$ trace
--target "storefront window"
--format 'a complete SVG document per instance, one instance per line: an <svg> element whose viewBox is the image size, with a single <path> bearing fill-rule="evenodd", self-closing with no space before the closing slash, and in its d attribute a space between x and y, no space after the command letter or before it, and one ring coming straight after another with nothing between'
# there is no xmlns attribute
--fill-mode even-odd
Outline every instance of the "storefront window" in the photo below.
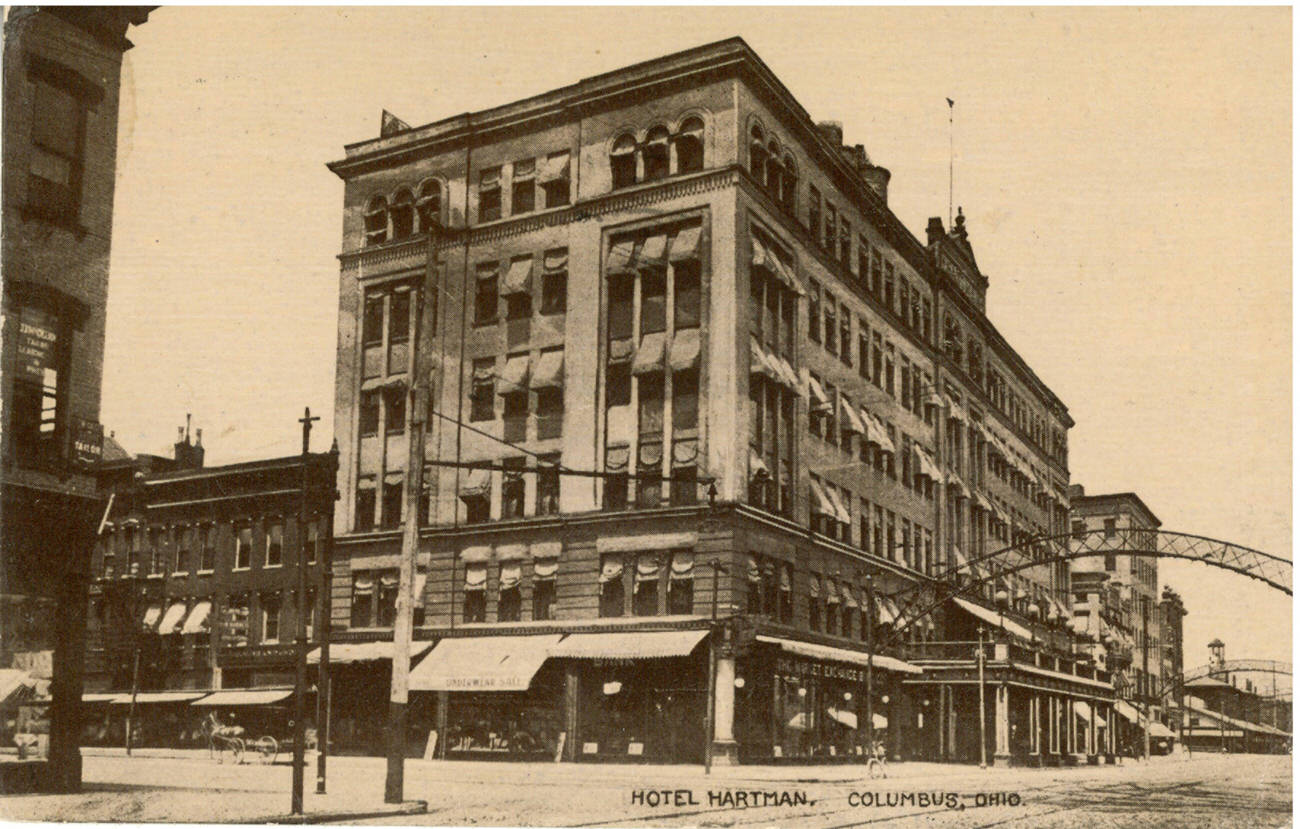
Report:
<svg viewBox="0 0 1300 829"><path fill-rule="evenodd" d="M454 693L450 695L447 721L448 733L447 749L449 753L508 755L522 759L553 758L563 729L563 669L557 665L546 665L539 671L527 692Z"/></svg>
<svg viewBox="0 0 1300 829"><path fill-rule="evenodd" d="M577 751L579 759L639 758L675 762L700 762L703 756L705 696L704 660L676 659L655 659L626 664L591 663L580 684L580 730Z"/></svg>

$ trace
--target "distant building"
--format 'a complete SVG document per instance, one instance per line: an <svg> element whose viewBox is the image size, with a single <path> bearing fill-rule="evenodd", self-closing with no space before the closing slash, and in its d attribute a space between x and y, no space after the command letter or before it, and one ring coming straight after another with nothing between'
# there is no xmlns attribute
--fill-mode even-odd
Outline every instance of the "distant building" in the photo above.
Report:
<svg viewBox="0 0 1300 829"><path fill-rule="evenodd" d="M0 572L0 668L16 668L52 677L47 765L1 770L5 786L73 790L80 787L81 765L76 741L78 700L81 694L87 571L94 535L104 510L93 473L102 453L99 411L115 175L120 70L129 26L144 24L152 7L33 6L8 8L5 25L3 101L3 317L2 422L0 426L4 536Z"/></svg>
<svg viewBox="0 0 1300 829"><path fill-rule="evenodd" d="M973 761L980 756L975 666L977 628L985 626L990 660L988 755L1043 763L1101 749L1110 681L1077 660L1068 631L1068 567L1030 539L1068 533L1068 410L984 314L988 280L979 269L964 217L931 220L920 240L887 207L889 175L832 122L816 123L743 40L730 39L603 74L524 100L412 128L393 118L329 167L344 181L335 421L341 457L334 621L358 647L356 710L340 710L337 732L382 733L395 591L383 578L397 567L406 480L413 291L433 274L434 362L416 595L418 662L412 675L412 732L439 731L438 749L454 756L496 756L504 747L574 760L700 760L709 741L719 761L831 758L862 753L877 725L892 754ZM881 649L899 614L890 596L969 576L972 560L1017 543L1032 565L920 619L899 647ZM868 639L876 642L870 708L866 683ZM717 719L713 734L702 731L710 696Z"/></svg>
<svg viewBox="0 0 1300 829"><path fill-rule="evenodd" d="M1073 559L1070 564L1072 589L1075 594L1075 623L1084 618L1078 606L1085 601L1105 608L1098 621L1088 615L1089 632L1095 635L1115 670L1117 695L1141 708L1151 705L1153 722L1167 719L1158 691L1164 686L1162 624L1158 583L1158 560L1153 556L1136 555L1124 551L1148 549L1155 552L1156 532L1162 523L1135 493L1087 495L1080 484L1070 487L1071 530L1076 533L1102 532L1104 536L1097 555ZM1117 552L1105 552L1109 546Z"/></svg>
<svg viewBox="0 0 1300 829"><path fill-rule="evenodd" d="M1289 699L1284 700L1256 685L1257 673L1252 679L1250 670L1234 670L1225 658L1224 643L1216 638L1209 646L1210 658L1208 675L1199 676L1184 682L1183 711L1185 739L1192 750L1237 753L1282 753L1291 750L1291 707ZM1275 687L1274 677L1269 677L1270 686Z"/></svg>
<svg viewBox="0 0 1300 829"><path fill-rule="evenodd" d="M308 524L300 526L304 478L302 455L204 468L200 431L197 442L182 428L171 460L152 456L122 457L106 465L115 503L93 557L86 658L86 740L119 745L131 691L136 686L141 744L172 745L198 741L198 721L208 710L209 691L224 690L225 705L252 716L263 716L254 710L287 699L294 677L295 633L301 609L305 607L309 641L318 639L334 489L334 456L329 453L309 455L306 473ZM300 550L305 550L309 586L305 604L296 594Z"/></svg>
<svg viewBox="0 0 1300 829"><path fill-rule="evenodd" d="M1167 723L1174 732L1182 734L1182 724L1179 702L1183 697L1184 654L1183 619L1188 613L1179 594L1166 585L1162 590L1159 608L1161 657L1161 680L1159 704L1169 716Z"/></svg>

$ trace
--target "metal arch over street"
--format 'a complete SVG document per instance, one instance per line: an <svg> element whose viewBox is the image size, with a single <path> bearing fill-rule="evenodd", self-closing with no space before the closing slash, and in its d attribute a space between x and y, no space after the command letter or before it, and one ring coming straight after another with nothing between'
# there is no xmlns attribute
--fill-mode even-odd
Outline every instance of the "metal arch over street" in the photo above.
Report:
<svg viewBox="0 0 1300 829"><path fill-rule="evenodd" d="M1226 660L1220 665L1212 665L1208 664L1184 671L1181 676L1172 678L1165 682L1154 696L1161 697L1180 683L1185 684L1195 680L1220 674L1239 673L1263 673L1292 676L1293 665L1289 662L1252 659L1242 659L1240 660Z"/></svg>
<svg viewBox="0 0 1300 829"><path fill-rule="evenodd" d="M1259 580L1289 596L1293 595L1293 566L1290 560L1232 543L1196 535L1160 530L1129 528L1117 528L1108 532L1102 529L1048 536L1038 536L961 563L911 588L889 596L901 610L887 644L896 643L903 632L952 598L974 592L988 582L996 582L1010 574L1056 562L1106 555L1122 555L1195 561ZM928 603L922 590L928 585L937 588L937 599ZM953 584L954 576L964 576L961 584Z"/></svg>

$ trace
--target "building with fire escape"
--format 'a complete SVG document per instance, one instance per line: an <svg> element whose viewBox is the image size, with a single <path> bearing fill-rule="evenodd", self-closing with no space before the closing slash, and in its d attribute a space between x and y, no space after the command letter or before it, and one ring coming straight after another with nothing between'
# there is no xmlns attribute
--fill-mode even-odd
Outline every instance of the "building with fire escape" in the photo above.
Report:
<svg viewBox="0 0 1300 829"><path fill-rule="evenodd" d="M980 758L976 661L987 661L986 753L1000 761L1056 762L1104 751L1111 681L1074 646L1068 570L1042 538L1068 532L1068 411L984 314L988 278L979 269L961 212L951 228L932 218L922 242L888 209L889 174L831 123L816 123L743 40L731 39L610 72L524 100L412 128L386 112L379 136L351 145L330 168L344 181L335 420L340 462L333 586L337 738L381 732L388 681L407 463L414 292L431 285L433 367L417 568L411 740L437 730L439 755L698 761L708 749L719 762L860 757L874 734L895 757ZM1012 546L1019 570L939 606L939 588L980 577L983 555ZM897 630L910 609L918 623Z"/></svg>

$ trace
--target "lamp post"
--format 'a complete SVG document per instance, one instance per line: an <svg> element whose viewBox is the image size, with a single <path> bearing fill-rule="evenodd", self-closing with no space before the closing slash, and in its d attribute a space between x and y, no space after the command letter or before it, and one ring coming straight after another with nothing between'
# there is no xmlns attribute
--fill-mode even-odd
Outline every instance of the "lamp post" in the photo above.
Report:
<svg viewBox="0 0 1300 829"><path fill-rule="evenodd" d="M133 746L133 737L139 681L139 671L143 630L143 623L139 616L141 591L139 561L131 561L129 568L129 598L127 606L132 634L133 659L131 693L125 732L125 754L131 757Z"/></svg>
<svg viewBox="0 0 1300 829"><path fill-rule="evenodd" d="M868 614L867 635L866 696L866 716L868 727L868 756L874 756L875 748L874 703L873 677L874 631L877 621L873 577L868 573L864 578L865 586L865 593L864 597Z"/></svg>

